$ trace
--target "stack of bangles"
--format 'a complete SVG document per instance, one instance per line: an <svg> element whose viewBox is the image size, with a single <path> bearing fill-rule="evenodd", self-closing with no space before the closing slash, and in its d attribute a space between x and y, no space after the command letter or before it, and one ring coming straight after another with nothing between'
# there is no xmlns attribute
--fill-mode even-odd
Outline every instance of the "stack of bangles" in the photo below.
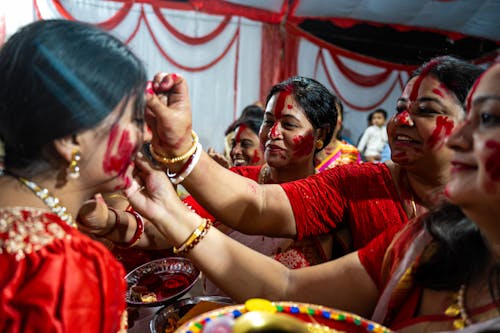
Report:
<svg viewBox="0 0 500 333"><path fill-rule="evenodd" d="M117 246L123 248L129 248L135 246L139 241L144 232L145 227L143 217L135 211L130 206L124 211L133 215L135 219L137 225L134 234L130 240L126 242L112 242ZM111 229L105 233L97 236L100 237L105 237L115 230L117 225L121 224L120 214L117 210L112 207L108 207L109 210L113 212L116 218L115 223Z"/></svg>
<svg viewBox="0 0 500 333"><path fill-rule="evenodd" d="M149 144L148 148L151 155L155 161L164 165L172 165L182 161L187 160L181 168L177 173L171 173L168 167L166 173L170 180L174 185L180 184L193 170L198 162L201 156L202 151L202 147L200 143L198 137L194 131L192 131L192 135L193 141L192 145L187 152L179 156L171 158L166 157L161 154L154 148L152 144Z"/></svg>
<svg viewBox="0 0 500 333"><path fill-rule="evenodd" d="M178 248L174 246L172 251L176 254L185 254L201 241L207 233L212 223L209 219L204 219L203 221L191 234Z"/></svg>

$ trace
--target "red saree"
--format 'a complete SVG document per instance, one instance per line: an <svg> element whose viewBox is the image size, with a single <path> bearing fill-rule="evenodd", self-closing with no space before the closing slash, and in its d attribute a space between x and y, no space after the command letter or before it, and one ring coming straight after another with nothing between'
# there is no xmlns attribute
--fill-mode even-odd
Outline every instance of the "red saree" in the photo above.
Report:
<svg viewBox="0 0 500 333"><path fill-rule="evenodd" d="M126 331L126 316L124 295L126 288L123 268L113 257L105 247L70 227L57 216L47 211L33 208L17 207L0 209L0 309L0 332L100 332L113 333Z"/></svg>

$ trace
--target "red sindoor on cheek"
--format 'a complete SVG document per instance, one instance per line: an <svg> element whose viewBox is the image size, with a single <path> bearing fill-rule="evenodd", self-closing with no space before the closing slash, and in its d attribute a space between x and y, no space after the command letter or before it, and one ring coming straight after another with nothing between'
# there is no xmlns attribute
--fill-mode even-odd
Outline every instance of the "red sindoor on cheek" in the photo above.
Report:
<svg viewBox="0 0 500 333"><path fill-rule="evenodd" d="M429 148L435 148L437 149L443 146L445 142L445 138L450 135L454 127L454 122L450 120L443 116L436 117L436 126L431 136L427 142Z"/></svg>
<svg viewBox="0 0 500 333"><path fill-rule="evenodd" d="M107 147L103 162L103 168L104 172L109 173L115 172L122 177L131 162L131 158L135 150L135 146L130 139L130 134L128 130L123 130L120 137L118 140L119 130L119 126L115 125L111 130L109 135Z"/></svg>
<svg viewBox="0 0 500 333"><path fill-rule="evenodd" d="M258 164L259 163L261 159L258 149L255 149L251 158L250 163L252 165Z"/></svg>
<svg viewBox="0 0 500 333"><path fill-rule="evenodd" d="M294 156L299 157L307 156L307 155L311 153L314 147L314 138L312 134L307 134L305 137L301 135L298 135L292 138L295 145L294 154Z"/></svg>
<svg viewBox="0 0 500 333"><path fill-rule="evenodd" d="M495 140L490 140L486 142L486 148L490 149L491 153L487 159L485 167L488 174L493 181L500 181L500 142L494 141Z"/></svg>

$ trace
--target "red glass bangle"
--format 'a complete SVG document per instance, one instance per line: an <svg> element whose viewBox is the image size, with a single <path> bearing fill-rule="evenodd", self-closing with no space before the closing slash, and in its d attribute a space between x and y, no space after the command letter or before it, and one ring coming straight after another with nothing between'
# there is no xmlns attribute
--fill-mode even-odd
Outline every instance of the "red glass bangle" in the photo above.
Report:
<svg viewBox="0 0 500 333"><path fill-rule="evenodd" d="M120 242L114 243L118 246L122 248L129 248L137 244L139 241L145 229L143 217L135 211L133 210L128 210L125 212L127 212L133 215L136 221L137 225L136 231L135 232L132 238L127 242Z"/></svg>

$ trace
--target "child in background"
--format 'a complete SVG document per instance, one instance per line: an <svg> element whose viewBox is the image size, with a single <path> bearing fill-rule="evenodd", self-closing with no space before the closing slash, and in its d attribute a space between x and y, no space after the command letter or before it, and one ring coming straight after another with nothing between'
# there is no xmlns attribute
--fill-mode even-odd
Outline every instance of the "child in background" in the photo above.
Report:
<svg viewBox="0 0 500 333"><path fill-rule="evenodd" d="M363 134L358 145L358 149L360 153L364 156L364 160L368 162L380 162L381 156L382 151L388 140L386 128L385 124L387 117L387 112L383 109L378 109L373 111L370 116L372 125L367 128Z"/></svg>

